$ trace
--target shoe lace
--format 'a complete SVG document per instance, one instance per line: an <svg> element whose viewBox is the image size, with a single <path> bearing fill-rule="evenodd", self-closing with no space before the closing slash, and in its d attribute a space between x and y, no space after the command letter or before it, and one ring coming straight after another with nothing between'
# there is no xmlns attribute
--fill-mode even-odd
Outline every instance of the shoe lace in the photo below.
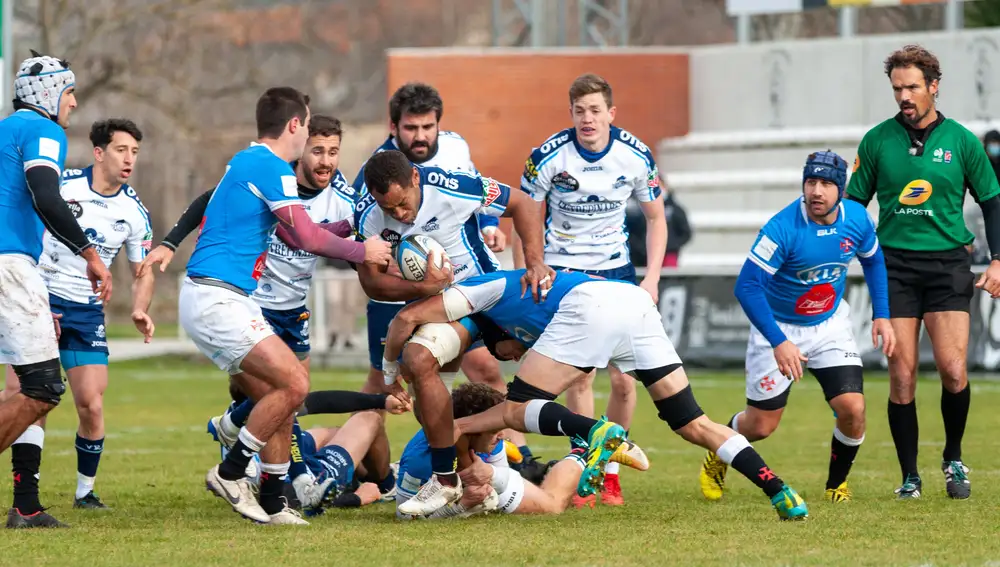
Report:
<svg viewBox="0 0 1000 567"><path fill-rule="evenodd" d="M444 488L436 478L434 479L422 487L418 493L414 498L422 502L428 501Z"/></svg>
<svg viewBox="0 0 1000 567"><path fill-rule="evenodd" d="M905 492L913 492L917 490L919 481L919 478L911 474L906 476L902 485L895 491L896 493Z"/></svg>
<svg viewBox="0 0 1000 567"><path fill-rule="evenodd" d="M966 467L959 461L951 461L948 466L946 473L945 472L948 481L956 480L959 482L963 482L967 480Z"/></svg>

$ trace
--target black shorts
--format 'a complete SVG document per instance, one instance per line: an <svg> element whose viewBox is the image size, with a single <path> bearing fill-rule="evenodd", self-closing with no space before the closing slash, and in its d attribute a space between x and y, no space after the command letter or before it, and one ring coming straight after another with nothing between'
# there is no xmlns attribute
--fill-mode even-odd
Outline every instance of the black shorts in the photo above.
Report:
<svg viewBox="0 0 1000 567"><path fill-rule="evenodd" d="M943 251L928 252L905 250L883 247L883 251L887 270L890 316L894 318L921 318L926 313L950 311L969 312L974 290L975 277L971 270L971 255L964 247Z"/></svg>

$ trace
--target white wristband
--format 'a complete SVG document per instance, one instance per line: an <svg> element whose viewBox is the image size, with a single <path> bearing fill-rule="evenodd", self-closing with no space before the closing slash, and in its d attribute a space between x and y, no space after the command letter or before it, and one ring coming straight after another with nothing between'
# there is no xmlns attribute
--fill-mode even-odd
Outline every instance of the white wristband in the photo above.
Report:
<svg viewBox="0 0 1000 567"><path fill-rule="evenodd" d="M488 235L495 233L497 231L497 227L492 225L484 227L483 227L481 231L483 234Z"/></svg>
<svg viewBox="0 0 1000 567"><path fill-rule="evenodd" d="M382 361L384 379L384 383L386 386L390 386L394 384L399 373L399 367L398 362L385 360L384 357Z"/></svg>

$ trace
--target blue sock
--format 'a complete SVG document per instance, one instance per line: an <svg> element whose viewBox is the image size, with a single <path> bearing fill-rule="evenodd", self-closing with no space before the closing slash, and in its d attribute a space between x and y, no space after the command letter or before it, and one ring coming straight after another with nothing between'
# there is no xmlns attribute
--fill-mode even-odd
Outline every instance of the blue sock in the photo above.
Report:
<svg viewBox="0 0 1000 567"><path fill-rule="evenodd" d="M396 479L391 468L390 468L386 477L376 483L381 493L384 494L392 490L396 483Z"/></svg>
<svg viewBox="0 0 1000 567"><path fill-rule="evenodd" d="M533 456L530 448L526 445L519 447L518 448L523 457L524 461L530 460Z"/></svg>
<svg viewBox="0 0 1000 567"><path fill-rule="evenodd" d="M309 474L309 470L302 454L300 442L303 432L296 419L293 423L293 427L291 441L291 456L289 472L289 478L293 480L302 474Z"/></svg>
<svg viewBox="0 0 1000 567"><path fill-rule="evenodd" d="M432 472L438 476L455 474L456 470L457 451L454 445L446 448L430 448L431 454L431 458Z"/></svg>
<svg viewBox="0 0 1000 567"><path fill-rule="evenodd" d="M78 473L84 476L92 478L96 476L97 471L104 445L104 438L96 440L89 440L77 435L75 445L78 461Z"/></svg>
<svg viewBox="0 0 1000 567"><path fill-rule="evenodd" d="M237 428L240 428L244 426L255 404L251 399L247 398L232 410L230 414L230 419Z"/></svg>

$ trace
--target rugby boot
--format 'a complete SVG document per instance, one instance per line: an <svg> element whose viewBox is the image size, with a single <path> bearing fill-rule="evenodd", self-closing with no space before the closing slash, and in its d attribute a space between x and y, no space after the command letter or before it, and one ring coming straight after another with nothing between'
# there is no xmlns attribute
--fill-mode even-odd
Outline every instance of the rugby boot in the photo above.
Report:
<svg viewBox="0 0 1000 567"><path fill-rule="evenodd" d="M778 514L781 520L805 520L808 516L808 509L804 500L789 486L785 485L780 492L771 498L771 502Z"/></svg>
<svg viewBox="0 0 1000 567"><path fill-rule="evenodd" d="M67 524L61 522L46 512L44 509L31 515L22 515L17 509L12 507L9 510L7 519L6 528L12 529L51 528L66 528L71 527Z"/></svg>
<svg viewBox="0 0 1000 567"><path fill-rule="evenodd" d="M852 498L852 494L848 486L847 481L845 481L835 488L827 488L825 491L825 499L833 503L841 503L850 501Z"/></svg>
<svg viewBox="0 0 1000 567"><path fill-rule="evenodd" d="M587 452L584 458L585 467L577 487L577 494L583 498L594 494L603 488L605 473L605 468L611 457L627 437L624 428L602 416L601 420L590 431L587 442L588 446Z"/></svg>
<svg viewBox="0 0 1000 567"><path fill-rule="evenodd" d="M706 499L715 501L722 498L725 486L725 477L728 469L728 465L712 451L708 451L701 467L699 479L702 494Z"/></svg>
<svg viewBox="0 0 1000 567"><path fill-rule="evenodd" d="M94 492L91 491L83 497L74 500L73 507L79 509L101 509L110 510L110 507L104 504Z"/></svg>
<svg viewBox="0 0 1000 567"><path fill-rule="evenodd" d="M901 486L894 491L898 499L903 500L916 499L921 497L922 482L919 476L910 474L906 476Z"/></svg>
<svg viewBox="0 0 1000 567"><path fill-rule="evenodd" d="M969 468L960 461L947 461L942 463L942 470L944 474L946 483L946 491L949 497L953 499L966 499L970 497L971 493L971 486L968 477Z"/></svg>
<svg viewBox="0 0 1000 567"><path fill-rule="evenodd" d="M625 504L620 484L620 479L618 474L606 474L604 487L601 493L601 503L610 506L621 506Z"/></svg>
<svg viewBox="0 0 1000 567"><path fill-rule="evenodd" d="M457 481L456 486L448 486L441 483L435 473L430 480L423 485L414 497L401 504L397 508L398 513L404 516L425 517L445 506L458 502L463 492L461 480Z"/></svg>

